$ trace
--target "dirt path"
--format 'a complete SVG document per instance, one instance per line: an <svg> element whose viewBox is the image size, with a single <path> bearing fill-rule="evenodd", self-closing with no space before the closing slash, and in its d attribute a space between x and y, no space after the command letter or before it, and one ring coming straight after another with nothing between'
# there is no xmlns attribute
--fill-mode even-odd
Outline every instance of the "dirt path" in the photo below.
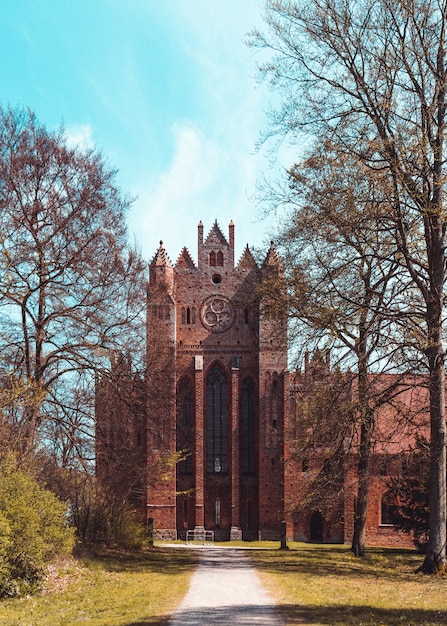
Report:
<svg viewBox="0 0 447 626"><path fill-rule="evenodd" d="M206 547L201 549L201 557L200 562L192 578L188 592L170 622L170 626L210 626L218 624L222 626L283 626L284 623L273 600L264 589L254 568L244 551L233 548Z"/></svg>

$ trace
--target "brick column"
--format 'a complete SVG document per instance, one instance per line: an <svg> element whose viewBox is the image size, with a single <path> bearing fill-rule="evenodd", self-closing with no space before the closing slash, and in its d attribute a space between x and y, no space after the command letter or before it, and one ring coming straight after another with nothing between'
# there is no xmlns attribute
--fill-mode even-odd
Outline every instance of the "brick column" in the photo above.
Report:
<svg viewBox="0 0 447 626"><path fill-rule="evenodd" d="M239 437L240 428L239 423L239 395L240 380L239 357L233 357L232 361L231 378L231 420L232 438L231 455L232 475L231 479L232 517L232 521L230 537L231 540L242 540L242 533L240 527L240 477L239 456L240 452Z"/></svg>
<svg viewBox="0 0 447 626"><path fill-rule="evenodd" d="M195 474L196 501L195 510L195 528L204 528L204 417L203 408L204 404L203 399L203 356L194 356L195 376Z"/></svg>

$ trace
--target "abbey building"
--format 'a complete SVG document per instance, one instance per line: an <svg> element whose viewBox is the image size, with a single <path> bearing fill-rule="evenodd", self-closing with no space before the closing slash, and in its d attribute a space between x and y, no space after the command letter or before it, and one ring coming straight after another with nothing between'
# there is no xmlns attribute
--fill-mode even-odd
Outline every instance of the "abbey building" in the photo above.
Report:
<svg viewBox="0 0 447 626"><path fill-rule="evenodd" d="M311 458L299 456L296 443L300 436L300 408L310 379L318 380L318 370L331 368L326 356L319 364L307 358L303 374L287 372L287 337L285 321L259 287L265 278L280 283L284 268L272 242L259 265L247 246L239 259L235 260L235 226L231 221L225 236L216 221L205 236L203 223L198 224L197 261L184 247L174 265L161 243L150 264L147 298L147 344L145 377L133 376L130 363L123 357L115 357L111 376L97 380L96 407L96 440L97 476L113 491L128 499L145 520L152 520L157 537L183 538L187 530L203 528L214 531L215 539L278 539L282 520L286 520L288 539L349 542L355 499L355 468L350 459L343 459L343 469L333 487L340 495L330 506L310 502L307 510L296 506L305 496L313 471L325 464L320 445ZM372 478L369 530L369 543L406 543L390 524L388 503L383 501L386 490L382 459L389 459L394 435L390 434L385 447L376 449L378 476Z"/></svg>

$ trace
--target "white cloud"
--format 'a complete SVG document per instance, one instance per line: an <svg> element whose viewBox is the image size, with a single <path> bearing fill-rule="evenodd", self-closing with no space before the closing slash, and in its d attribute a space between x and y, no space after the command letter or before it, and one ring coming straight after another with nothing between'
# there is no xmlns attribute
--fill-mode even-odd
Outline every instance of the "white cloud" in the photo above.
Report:
<svg viewBox="0 0 447 626"><path fill-rule="evenodd" d="M181 123L173 127L174 141L173 157L169 166L156 180L150 180L140 184L140 188L137 192L138 198L129 220L130 229L143 235L142 248L144 254L151 256L155 251L155 243L162 237L170 254L177 254L181 251L177 248L180 242L189 247L191 239L194 235L193 229L185 239L185 226L194 229L194 220L198 221L203 218L204 202L217 185L220 158L218 146L203 136L199 129L188 123ZM175 246L174 250L169 246Z"/></svg>
<svg viewBox="0 0 447 626"><path fill-rule="evenodd" d="M236 254L240 255L246 243L257 246L261 245L266 233L267 223L259 223L256 209L251 200L254 194L260 156L241 149L233 132L224 143L214 138L208 138L193 124L185 122L174 126L174 150L169 167L156 178L140 182L136 191L138 198L129 218L130 231L136 233L144 256L150 260L157 249L159 240L163 241L171 260L175 262L182 247L186 246L195 259L197 251L197 224L201 220L208 231L216 218L226 236L229 220L234 220L236 227Z"/></svg>
<svg viewBox="0 0 447 626"><path fill-rule="evenodd" d="M86 150L94 148L95 144L93 140L93 130L89 124L78 124L76 125L70 125L65 128L65 135L68 146L73 148L78 147Z"/></svg>
<svg viewBox="0 0 447 626"><path fill-rule="evenodd" d="M145 163L146 178L141 174L133 189L138 198L129 220L129 229L137 234L144 256L151 258L161 238L173 262L184 244L196 258L197 224L201 219L207 231L217 219L225 235L229 220L234 220L236 227L236 254L240 253L246 242L261 247L275 218L259 222L260 212L253 201L261 174L269 165L264 152L255 155L255 147L261 130L266 123L264 108L267 92L266 86L258 87L254 78L257 63L253 53L243 42L247 33L260 22L262 1L248 0L242 11L237 1L210 3L205 0L197 0L192 11L189 3L179 3L172 12L163 5L163 12L167 11L181 52L179 56L187 73L192 65L195 71L194 90L178 96L189 103L194 102L196 107L188 121L178 119L172 125L173 143L168 136L159 149L165 154L172 148L170 159L163 171L157 170L154 159Z"/></svg>

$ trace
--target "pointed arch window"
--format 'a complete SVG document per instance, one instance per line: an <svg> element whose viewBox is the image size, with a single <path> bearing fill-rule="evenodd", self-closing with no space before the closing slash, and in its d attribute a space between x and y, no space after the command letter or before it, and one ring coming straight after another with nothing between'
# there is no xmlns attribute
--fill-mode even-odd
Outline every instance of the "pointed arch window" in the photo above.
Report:
<svg viewBox="0 0 447 626"><path fill-rule="evenodd" d="M216 365L210 371L207 377L206 390L206 450L207 472L217 474L228 473L228 429L227 406L227 382L225 373L221 367Z"/></svg>
<svg viewBox="0 0 447 626"><path fill-rule="evenodd" d="M212 266L216 266L216 253L213 251L211 251L209 255L209 265Z"/></svg>
<svg viewBox="0 0 447 626"><path fill-rule="evenodd" d="M241 424L241 470L243 475L254 475L256 467L256 461L255 452L256 448L255 441L255 391L253 381L249 378L243 380L242 389Z"/></svg>
<svg viewBox="0 0 447 626"><path fill-rule="evenodd" d="M179 381L177 393L177 452L181 452L184 458L178 465L178 470L181 475L187 475L193 473L193 432L194 428L193 419L193 399L192 386L190 380L185 377Z"/></svg>
<svg viewBox="0 0 447 626"><path fill-rule="evenodd" d="M223 261L223 255L222 251L218 251L216 257L216 266L224 267L223 266L224 262Z"/></svg>

